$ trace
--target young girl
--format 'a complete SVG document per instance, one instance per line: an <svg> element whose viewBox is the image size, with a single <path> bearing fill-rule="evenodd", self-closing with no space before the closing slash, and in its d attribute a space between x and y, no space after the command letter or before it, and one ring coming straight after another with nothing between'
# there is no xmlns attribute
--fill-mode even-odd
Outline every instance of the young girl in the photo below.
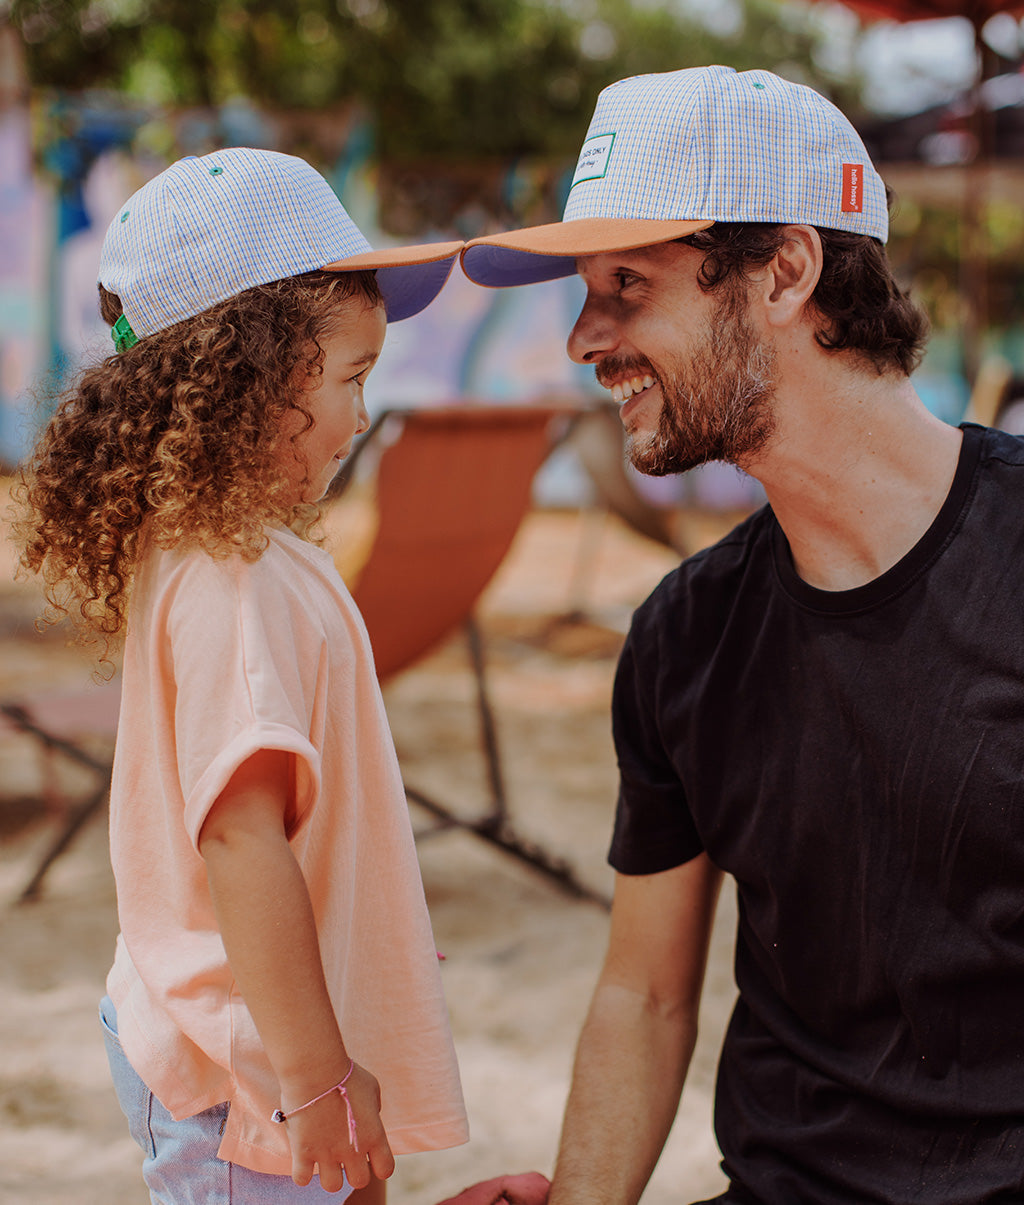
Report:
<svg viewBox="0 0 1024 1205"><path fill-rule="evenodd" d="M85 373L45 430L26 474L23 565L42 575L51 605L109 643L125 631L122 703L111 797L111 846L121 930L101 1012L115 1085L134 1137L145 1151L144 1172L154 1203L249 1204L382 1197L397 1153L447 1147L467 1140L464 1110L402 785L363 624L328 555L302 538L331 479L368 420L361 393L390 321L416 313L437 294L452 267L457 243L373 253L323 178L299 158L235 148L176 163L130 198L107 232L100 272L101 305L118 353Z"/></svg>

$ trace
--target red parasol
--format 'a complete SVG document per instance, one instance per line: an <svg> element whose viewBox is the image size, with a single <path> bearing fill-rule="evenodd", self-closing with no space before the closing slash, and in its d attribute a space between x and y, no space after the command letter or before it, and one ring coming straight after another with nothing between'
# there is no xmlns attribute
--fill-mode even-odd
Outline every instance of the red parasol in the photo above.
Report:
<svg viewBox="0 0 1024 1205"><path fill-rule="evenodd" d="M964 17L978 30L993 16L999 13L1024 13L1024 0L843 0L846 5L870 19L889 19L904 21Z"/></svg>

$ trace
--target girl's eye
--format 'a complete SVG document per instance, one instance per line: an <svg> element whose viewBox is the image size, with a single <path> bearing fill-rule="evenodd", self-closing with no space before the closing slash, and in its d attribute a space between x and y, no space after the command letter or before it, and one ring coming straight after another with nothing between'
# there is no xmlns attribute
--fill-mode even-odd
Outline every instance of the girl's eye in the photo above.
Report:
<svg viewBox="0 0 1024 1205"><path fill-rule="evenodd" d="M348 379L347 383L356 383L361 386L364 384L370 370L369 368L362 370L359 374Z"/></svg>

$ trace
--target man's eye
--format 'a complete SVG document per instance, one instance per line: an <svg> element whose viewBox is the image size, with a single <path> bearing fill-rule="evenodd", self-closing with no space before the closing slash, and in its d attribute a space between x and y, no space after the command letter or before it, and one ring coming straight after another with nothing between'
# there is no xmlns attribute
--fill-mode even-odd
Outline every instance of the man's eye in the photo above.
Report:
<svg viewBox="0 0 1024 1205"><path fill-rule="evenodd" d="M635 274L623 271L614 273L614 279L620 292L640 279Z"/></svg>

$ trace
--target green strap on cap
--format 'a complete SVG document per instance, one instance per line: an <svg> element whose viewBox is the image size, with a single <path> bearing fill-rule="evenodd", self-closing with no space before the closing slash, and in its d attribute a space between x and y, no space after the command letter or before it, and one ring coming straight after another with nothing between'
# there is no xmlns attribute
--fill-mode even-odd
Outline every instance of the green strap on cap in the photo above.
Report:
<svg viewBox="0 0 1024 1205"><path fill-rule="evenodd" d="M132 329L126 316L122 313L110 331L115 345L116 353L122 353L138 343L138 338Z"/></svg>

